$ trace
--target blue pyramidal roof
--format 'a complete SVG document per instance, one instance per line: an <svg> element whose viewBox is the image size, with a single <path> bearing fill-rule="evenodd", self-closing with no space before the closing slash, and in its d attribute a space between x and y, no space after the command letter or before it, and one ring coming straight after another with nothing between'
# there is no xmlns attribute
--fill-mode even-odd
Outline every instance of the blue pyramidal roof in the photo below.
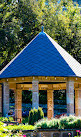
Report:
<svg viewBox="0 0 81 137"><path fill-rule="evenodd" d="M20 77L29 76L56 76L63 77L63 76L70 77L68 76L75 77L81 77L81 64L79 63L70 55L58 44L53 40L50 36L43 32L41 32L23 49L8 65L1 71L0 78Z"/></svg>

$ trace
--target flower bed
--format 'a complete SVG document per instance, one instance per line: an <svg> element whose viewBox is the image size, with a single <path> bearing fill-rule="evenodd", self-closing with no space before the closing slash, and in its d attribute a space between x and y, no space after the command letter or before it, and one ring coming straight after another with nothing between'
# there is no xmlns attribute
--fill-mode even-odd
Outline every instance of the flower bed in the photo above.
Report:
<svg viewBox="0 0 81 137"><path fill-rule="evenodd" d="M0 122L0 137L12 137L10 136L15 137L19 136L18 137L20 136L23 137L24 132L22 131L29 130L27 131L33 130L34 127L31 125L25 124L24 126L23 124L15 125L11 124L13 125L8 125L8 126L2 122Z"/></svg>
<svg viewBox="0 0 81 137"><path fill-rule="evenodd" d="M68 117L67 115L66 117L62 117L58 119L54 119L50 120L46 119L41 120L35 124L35 129L81 129L81 117L70 116Z"/></svg>
<svg viewBox="0 0 81 137"><path fill-rule="evenodd" d="M33 137L31 136L37 137L35 136L39 137L37 136L44 137L73 137L77 136L81 134L80 130L81 128L81 119L80 117L70 116L68 117L62 117L59 119L54 119L50 120L46 119L43 119L36 123L35 124L34 126L26 124L13 125L13 123L10 124L12 125L7 125L0 121L0 137L11 137L9 136L15 137L19 136L23 137L23 135L29 137L27 136Z"/></svg>

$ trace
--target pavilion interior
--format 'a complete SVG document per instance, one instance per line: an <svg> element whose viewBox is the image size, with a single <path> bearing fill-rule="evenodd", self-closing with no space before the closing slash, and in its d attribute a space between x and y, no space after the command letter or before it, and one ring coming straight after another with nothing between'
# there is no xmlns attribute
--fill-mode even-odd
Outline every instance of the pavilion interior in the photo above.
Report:
<svg viewBox="0 0 81 137"><path fill-rule="evenodd" d="M10 89L14 90L15 98L15 117L17 120L17 121L21 119L22 121L22 91L24 90L28 90L32 92L32 108L36 107L37 109L39 105L39 96L38 94L40 90L43 91L47 91L47 116L49 119L54 117L54 91L59 90L66 90L66 97L67 111L67 115L73 114L76 115L81 115L80 106L81 104L79 100L80 100L81 82L81 78L75 77L46 77L40 76L42 77L25 77L1 79L1 83L2 83L5 84L6 90L8 90L7 94L6 95L6 105L4 102L3 106L4 106L2 110L2 101L0 104L0 109L4 116L6 115L6 112L10 111L9 110L9 89ZM2 89L5 90L1 84L0 93L0 102L2 99ZM75 105L74 102L74 90L75 92ZM6 111L4 109L5 107L7 108ZM74 111L75 108L75 113ZM68 97L67 95L68 93ZM68 92L69 91L71 92ZM4 98L3 99L4 101Z"/></svg>

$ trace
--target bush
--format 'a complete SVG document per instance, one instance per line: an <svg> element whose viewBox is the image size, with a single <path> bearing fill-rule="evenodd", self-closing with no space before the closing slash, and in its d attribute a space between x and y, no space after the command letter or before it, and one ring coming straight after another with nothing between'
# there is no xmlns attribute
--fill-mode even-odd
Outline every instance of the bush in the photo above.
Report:
<svg viewBox="0 0 81 137"><path fill-rule="evenodd" d="M81 118L79 119L80 118L76 119L73 123L73 127L77 129L79 129L77 128L81 129Z"/></svg>
<svg viewBox="0 0 81 137"><path fill-rule="evenodd" d="M81 118L80 117L70 116L68 117L67 115L66 117L62 117L59 119L55 119L55 118L51 120L45 119L46 120L41 120L35 124L35 129L41 128L42 129L81 129Z"/></svg>
<svg viewBox="0 0 81 137"><path fill-rule="evenodd" d="M62 129L66 129L68 126L69 121L68 117L63 117L61 118L60 119L59 124L59 128Z"/></svg>
<svg viewBox="0 0 81 137"><path fill-rule="evenodd" d="M45 118L44 117L44 114L42 108L39 107L38 110L38 120L41 119Z"/></svg>
<svg viewBox="0 0 81 137"><path fill-rule="evenodd" d="M4 125L4 123L0 121L0 126L3 125Z"/></svg>
<svg viewBox="0 0 81 137"><path fill-rule="evenodd" d="M36 123L35 128L36 129L40 129L38 128L45 129L58 129L59 127L59 120L57 119L47 120L49 119L42 119L44 120L40 120L40 121Z"/></svg>
<svg viewBox="0 0 81 137"><path fill-rule="evenodd" d="M68 116L70 117L61 117L59 121L59 128L62 129L71 129L69 128L74 129L76 128L75 125L75 121L77 121L77 117L73 116Z"/></svg>
<svg viewBox="0 0 81 137"><path fill-rule="evenodd" d="M35 109L31 109L29 113L28 122L30 125L34 125L35 123L36 122L41 119L44 118L44 114L42 108L39 107L38 110L34 108Z"/></svg>
<svg viewBox="0 0 81 137"><path fill-rule="evenodd" d="M22 119L22 123L25 123L23 124L28 123L28 117L23 117Z"/></svg>
<svg viewBox="0 0 81 137"><path fill-rule="evenodd" d="M59 127L59 120L58 119L54 119L50 121L49 124L49 128L54 129L58 129Z"/></svg>
<svg viewBox="0 0 81 137"><path fill-rule="evenodd" d="M17 131L17 132L25 130L33 130L34 127L32 125L24 124L26 125L22 124L21 124L19 125L9 125L5 127L8 131L13 131L13 132Z"/></svg>
<svg viewBox="0 0 81 137"><path fill-rule="evenodd" d="M14 121L13 117L7 117L9 118L5 117L0 117L0 121L6 122L10 122Z"/></svg>

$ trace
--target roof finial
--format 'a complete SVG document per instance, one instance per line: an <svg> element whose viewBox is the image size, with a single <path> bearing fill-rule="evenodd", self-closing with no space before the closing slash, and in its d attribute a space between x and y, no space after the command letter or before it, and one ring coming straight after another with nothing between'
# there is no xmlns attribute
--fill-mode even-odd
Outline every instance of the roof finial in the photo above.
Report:
<svg viewBox="0 0 81 137"><path fill-rule="evenodd" d="M41 31L42 33L44 30L44 26L42 24Z"/></svg>

